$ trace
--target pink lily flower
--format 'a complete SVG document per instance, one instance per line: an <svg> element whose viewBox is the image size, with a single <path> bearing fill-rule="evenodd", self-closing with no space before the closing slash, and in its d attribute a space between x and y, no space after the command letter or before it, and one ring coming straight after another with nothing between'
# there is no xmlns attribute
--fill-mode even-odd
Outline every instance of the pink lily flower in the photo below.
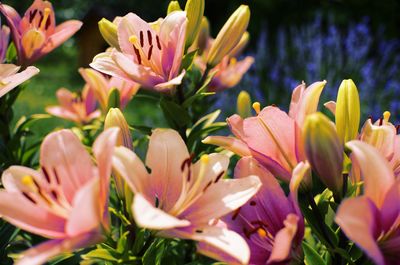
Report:
<svg viewBox="0 0 400 265"><path fill-rule="evenodd" d="M291 178L293 170L297 164L305 159L301 128L307 115L314 113L317 109L319 98L326 81L316 82L306 88L304 83L294 89L290 106L289 115L275 106L269 106L260 111L257 109L257 116L244 119L236 114L227 119L228 124L235 137L211 136L207 137L203 142L221 146L241 156L252 156L257 160L273 174L285 182L289 182Z"/></svg>
<svg viewBox="0 0 400 265"><path fill-rule="evenodd" d="M89 154L76 136L70 130L63 130L49 134L42 143L40 158L41 167L40 171L20 166L12 166L3 173L2 180L5 189L0 190L0 214L5 220L18 227L30 232L51 239L22 253L21 257L15 264L20 265L39 265L62 253L71 251L102 241L102 230L108 228L108 187L111 170L111 157L119 129L110 129L101 134L93 145L93 150L98 166L94 165Z"/></svg>
<svg viewBox="0 0 400 265"><path fill-rule="evenodd" d="M361 130L359 137L360 140L369 144L375 147L387 160L392 167L392 168L396 177L400 175L400 135L397 134L397 129L389 120L390 116L390 112L385 112L382 118L373 123L371 119L368 119Z"/></svg>
<svg viewBox="0 0 400 265"><path fill-rule="evenodd" d="M46 107L46 111L52 115L68 120L72 121L78 124L87 124L92 120L97 118L101 116L101 111L97 109L96 100L94 96L94 92L86 85L83 90L81 95L72 92L64 88L60 88L56 93L59 104L59 106L52 106Z"/></svg>
<svg viewBox="0 0 400 265"><path fill-rule="evenodd" d="M251 175L255 175L259 176L263 185L256 195L247 203L236 211L223 218L223 220L229 228L243 236L248 244L251 252L250 264L254 265L269 264L289 264L294 259L298 258L301 251L301 243L304 233L304 221L296 201L291 197L287 197L274 176L254 159L250 157L244 157L240 159L235 168L235 178L238 179Z"/></svg>
<svg viewBox="0 0 400 265"><path fill-rule="evenodd" d="M381 265L398 264L400 257L399 249L400 245L400 180L395 178L391 167L383 156L373 147L363 142L354 139L346 144L352 151L351 157L353 164L359 167L364 181L364 194L358 197L345 200L339 207L335 220L350 240L354 241L377 265Z"/></svg>
<svg viewBox="0 0 400 265"><path fill-rule="evenodd" d="M34 62L60 45L68 39L82 27L82 22L74 20L68 21L56 26L54 11L51 3L47 1L35 0L25 13L25 15L21 18L17 12L11 7L0 3L0 11L5 17L11 30L12 36L18 55L19 64L24 65L30 65Z"/></svg>
<svg viewBox="0 0 400 265"><path fill-rule="evenodd" d="M39 73L39 69L33 66L31 66L19 73L20 67L12 64L0 64L0 98L10 91L14 88L21 84L32 77L33 76Z"/></svg>
<svg viewBox="0 0 400 265"><path fill-rule="evenodd" d="M120 108L124 109L129 102L139 89L140 85L137 83L129 81L116 77L107 78L102 74L94 70L87 68L80 68L79 71L86 83L94 93L94 95L99 103L102 109L106 112L108 105L108 99L110 91L115 88L119 90L120 96Z"/></svg>
<svg viewBox="0 0 400 265"><path fill-rule="evenodd" d="M0 31L0 63L4 62L6 54L8 47L9 41L10 29L6 26L2 26L1 30Z"/></svg>
<svg viewBox="0 0 400 265"><path fill-rule="evenodd" d="M158 231L157 235L164 237L175 237L194 240L206 244L216 251L201 252L216 259L222 259L227 255L241 264L247 263L249 258L249 249L243 238L236 233L223 227L212 225L213 221L225 215L243 205L257 192L261 185L258 176L250 176L235 180L223 178L229 163L229 158L221 154L204 155L198 162L192 164L190 155L185 144L180 136L176 131L169 129L156 129L151 136L145 164L151 169L151 173L147 172L146 168L135 153L124 147L117 147L114 155L113 162L114 169L123 177L135 195L132 205L132 211L135 221L138 226Z"/></svg>
<svg viewBox="0 0 400 265"><path fill-rule="evenodd" d="M217 70L217 72L211 81L208 87L208 91L219 92L236 86L241 80L243 76L249 69L254 62L254 58L251 56L247 56L242 60L239 61L234 57L225 56L219 64L212 69ZM200 57L195 60L196 65L204 72L206 68L206 64Z"/></svg>
<svg viewBox="0 0 400 265"><path fill-rule="evenodd" d="M114 48L96 56L90 66L95 69L103 73L139 83L142 87L162 92L170 92L177 85L181 84L185 71L180 69L182 59L184 50L187 20L185 12L181 11L171 12L165 19L160 19L153 23L147 23L131 12L119 20L118 27L118 38L120 50Z"/></svg>

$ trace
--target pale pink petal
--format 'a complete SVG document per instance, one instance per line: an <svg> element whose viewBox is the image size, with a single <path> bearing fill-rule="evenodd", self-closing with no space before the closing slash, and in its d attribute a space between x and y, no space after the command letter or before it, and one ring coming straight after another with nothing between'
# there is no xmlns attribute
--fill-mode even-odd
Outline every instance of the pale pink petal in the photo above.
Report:
<svg viewBox="0 0 400 265"><path fill-rule="evenodd" d="M182 69L182 73L175 77L176 78L171 79L166 82L160 83L154 86L155 89L160 92L165 92L163 91L169 92L171 88L175 87L177 85L181 84L183 78L187 71L183 70Z"/></svg>
<svg viewBox="0 0 400 265"><path fill-rule="evenodd" d="M21 84L32 77L33 76L39 73L39 69L33 66L29 66L28 68L21 72L2 79L0 83L0 97L4 96L4 95L17 86ZM6 84L3 87L2 83Z"/></svg>
<svg viewBox="0 0 400 265"><path fill-rule="evenodd" d="M227 119L228 126L229 124L230 129L234 135L235 136L241 140L243 141L245 136L245 134L243 126L243 120L239 115L235 114L231 116Z"/></svg>
<svg viewBox="0 0 400 265"><path fill-rule="evenodd" d="M136 224L141 227L151 229L157 230L170 229L180 227L185 227L190 225L190 222L186 220L180 220L157 208L156 208L151 204L139 193L135 194L132 206L132 211Z"/></svg>
<svg viewBox="0 0 400 265"><path fill-rule="evenodd" d="M79 72L85 81L91 91L93 91L97 98L102 108L104 109L107 107L108 101L108 80L100 73L92 69L86 68L81 68L80 67Z"/></svg>
<svg viewBox="0 0 400 265"><path fill-rule="evenodd" d="M216 259L220 261L228 262L230 264L248 264L250 257L250 250L246 242L240 235L233 231L229 230L225 228L214 226L208 226L203 228L199 227L198 232L191 235L189 238L200 242L198 246L198 252L205 255ZM202 233L197 233L200 231Z"/></svg>
<svg viewBox="0 0 400 265"><path fill-rule="evenodd" d="M212 219L217 219L235 210L244 204L257 193L261 186L260 178L256 176L249 176L245 178L235 179L220 179L217 183L213 183L207 188L202 196L180 215L183 218L189 220L193 223L200 224L206 224Z"/></svg>
<svg viewBox="0 0 400 265"><path fill-rule="evenodd" d="M58 117L78 123L81 121L79 117L74 113L70 112L69 110L62 107L56 106L50 106L45 108L46 112L47 112L52 115Z"/></svg>
<svg viewBox="0 0 400 265"><path fill-rule="evenodd" d="M23 183L21 181L25 176L29 176L33 178L38 185L43 188L48 189L50 186L43 175L39 172L35 170L26 167L20 166L11 166L3 173L1 181L3 185L8 192L19 192L25 188Z"/></svg>
<svg viewBox="0 0 400 265"><path fill-rule="evenodd" d="M111 50L99 54L94 57L93 62L89 65L96 70L106 74L109 75L125 79L126 80L131 81L131 79L128 74L127 74L122 70L121 69L112 58L112 54L117 51L115 49L111 49Z"/></svg>
<svg viewBox="0 0 400 265"><path fill-rule="evenodd" d="M17 73L21 67L13 64L0 64L0 80L2 80L7 77L13 75Z"/></svg>
<svg viewBox="0 0 400 265"><path fill-rule="evenodd" d="M334 101L329 101L325 103L324 102L324 106L334 115L336 115L336 102Z"/></svg>
<svg viewBox="0 0 400 265"><path fill-rule="evenodd" d="M76 192L86 183L93 178L93 164L89 155L85 148L81 143L77 136L71 131L67 130L62 130L49 134L44 140L41 147L40 163L43 170L45 170L50 179L58 179L66 197L69 202L72 202Z"/></svg>
<svg viewBox="0 0 400 265"><path fill-rule="evenodd" d="M241 140L234 137L216 136L209 136L203 140L202 143L206 144L210 144L219 146L236 154L240 156L251 156L251 152L247 145L242 141Z"/></svg>
<svg viewBox="0 0 400 265"><path fill-rule="evenodd" d="M19 30L19 23L20 25L21 18L18 13L15 9L7 5L5 5L0 2L0 12L4 15L11 30L12 38L18 52L18 55L20 55L22 51L20 40L21 36L21 32Z"/></svg>
<svg viewBox="0 0 400 265"><path fill-rule="evenodd" d="M299 219L298 215L293 214L289 214L286 218L283 223L284 223L285 227L283 228L275 235L273 248L270 256L267 262L268 264L285 261L289 256L292 249L292 242L297 232L297 227Z"/></svg>
<svg viewBox="0 0 400 265"><path fill-rule="evenodd" d="M300 106L302 102L303 95L306 88L306 84L303 82L295 88L294 89L292 93L290 105L288 115L293 119L295 119L300 108Z"/></svg>
<svg viewBox="0 0 400 265"><path fill-rule="evenodd" d="M108 224L106 220L108 217L108 206L109 188L111 175L112 165L112 158L117 140L119 131L119 128L114 127L106 130L99 135L93 145L93 153L96 159L97 167L100 180L100 188L98 200L98 206L100 210L100 214L104 219L104 225L107 226Z"/></svg>
<svg viewBox="0 0 400 265"><path fill-rule="evenodd" d="M375 207L368 198L362 197L345 200L340 206L336 215L335 221L341 228L349 239L355 242L360 247L374 260L377 265L383 265L385 264L383 256L377 244L376 239L379 235L376 230L377 226L376 220L378 217Z"/></svg>
<svg viewBox="0 0 400 265"><path fill-rule="evenodd" d="M45 54L51 52L51 51L59 46L67 40L78 31L81 27L83 23L81 21L73 20L69 20L59 25L55 28L55 32L48 38L47 42L41 52Z"/></svg>
<svg viewBox="0 0 400 265"><path fill-rule="evenodd" d="M101 236L96 232L92 232L79 235L75 237L63 239L52 240L45 242L22 253L22 257L16 262L16 265L40 265L63 253L67 253L83 247L89 246L93 244L97 243L101 241Z"/></svg>
<svg viewBox="0 0 400 265"><path fill-rule="evenodd" d="M397 178L396 182L395 183L391 188L386 195L381 211L382 221L382 226L384 231L386 232L393 227L392 226L392 225L396 225L396 219L400 218L400 214L399 216L400 210L400 178Z"/></svg>
<svg viewBox="0 0 400 265"><path fill-rule="evenodd" d="M148 187L147 183L150 177L144 165L138 156L134 152L127 148L120 146L122 147L116 147L113 158L113 167L124 179L129 186L133 193L142 193L148 200L154 197L151 187Z"/></svg>
<svg viewBox="0 0 400 265"><path fill-rule="evenodd" d="M37 205L25 197L21 193L15 192L9 192L2 190L0 193L0 215L3 219L16 226L24 230L49 238L61 238L65 237L64 226L65 228L65 219L55 215L43 208ZM7 170L6 172L2 174L7 174Z"/></svg>
<svg viewBox="0 0 400 265"><path fill-rule="evenodd" d="M163 205L162 207L167 211L172 208L176 201L179 197L182 189L183 181L187 179L183 176L181 168L184 161L190 157L189 153L185 144L178 132L170 129L157 129L153 131L150 140L146 160L146 164L151 170L151 187L154 187L156 194Z"/></svg>
<svg viewBox="0 0 400 265"><path fill-rule="evenodd" d="M386 194L391 187L394 183L395 179L393 172L387 161L382 156L375 148L367 144L357 140L347 142L346 146L352 150L351 159L356 159L357 163L360 168L362 176L364 180L364 194L372 200L377 206L379 209L382 205Z"/></svg>
<svg viewBox="0 0 400 265"><path fill-rule="evenodd" d="M94 178L81 187L76 194L72 203L72 207L66 226L65 231L69 237L74 237L79 235L96 229L100 230L101 219L102 219L100 215L101 203L99 199L100 195L100 182L98 178Z"/></svg>

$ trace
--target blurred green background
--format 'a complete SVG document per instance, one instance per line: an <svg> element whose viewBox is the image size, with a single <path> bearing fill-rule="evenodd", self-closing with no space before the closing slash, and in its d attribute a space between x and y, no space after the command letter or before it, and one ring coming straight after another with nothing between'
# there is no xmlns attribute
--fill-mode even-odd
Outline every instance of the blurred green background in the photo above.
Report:
<svg viewBox="0 0 400 265"><path fill-rule="evenodd" d="M43 113L46 105L56 104L55 91L62 86L75 91L83 86L83 82L77 71L79 67L87 67L94 55L104 50L106 46L97 30L97 21L104 17L111 19L118 15L123 15L129 12L134 12L148 21L155 20L159 17L164 16L169 1L153 0L149 1L133 0L94 0L90 1L72 0L67 1L53 0L53 5L55 9L58 23L68 19L78 19L84 21L84 25L75 37L35 64L41 69L40 75L34 78L28 88L20 96L15 107L15 120L22 115L34 113ZM323 15L329 15L339 27L344 27L350 23L359 21L365 17L369 17L369 25L373 31L378 30L381 25L385 26L384 36L388 38L398 38L400 21L400 2L396 0L373 1L369 0L308 0L252 0L248 1L230 0L206 0L206 15L211 22L211 28L214 36L232 12L241 4L246 4L250 5L252 13L251 23L249 28L252 38L247 51L254 51L261 46L257 42L263 31L268 30L268 38L265 42L271 42L281 26L292 26L299 27L312 21L317 13ZM150 104L142 99L134 99L129 105L126 112L130 123L162 126L164 120L156 113L160 113L156 104ZM2 3L14 6L21 14L33 2L29 0L6 0ZM53 125L60 124L59 120L54 118L49 122ZM185 1L180 0L180 5L184 7ZM237 89L229 93L238 94Z"/></svg>

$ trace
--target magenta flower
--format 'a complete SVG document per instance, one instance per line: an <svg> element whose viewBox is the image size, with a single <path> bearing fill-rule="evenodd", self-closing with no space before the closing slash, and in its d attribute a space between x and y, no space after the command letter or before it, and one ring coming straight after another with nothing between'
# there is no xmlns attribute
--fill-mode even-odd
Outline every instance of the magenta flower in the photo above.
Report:
<svg viewBox="0 0 400 265"><path fill-rule="evenodd" d="M89 68L80 68L79 71L81 75L94 94L101 107L104 111L108 111L108 101L109 95L112 89L118 89L120 96L120 108L124 109L129 102L139 89L140 85L134 82L125 80L117 77L106 78L103 74Z"/></svg>
<svg viewBox="0 0 400 265"><path fill-rule="evenodd" d="M2 182L5 188L0 191L0 216L14 225L29 232L51 239L24 252L16 264L21 265L29 265L42 264L54 257L64 252L68 252L102 241L102 230L108 228L108 187L111 170L111 157L118 132L118 129L110 129L101 134L94 144L93 150L97 163L97 167L93 163L91 157L79 140L71 131L63 130L49 134L42 143L40 161L41 167L40 171L20 166L12 166L3 173Z"/></svg>
<svg viewBox="0 0 400 265"><path fill-rule="evenodd" d="M398 264L400 256L400 180L395 178L391 167L383 156L373 147L361 141L351 141L346 144L352 151L351 157L354 166L359 167L364 181L364 193L362 196L345 200L340 206L335 219L348 238L353 241L378 265L383 265Z"/></svg>
<svg viewBox="0 0 400 265"><path fill-rule="evenodd" d="M35 0L25 13L25 15L21 18L17 12L12 7L0 3L0 12L5 16L9 26L11 29L12 37L17 50L19 65L30 65L34 62L60 45L68 39L82 27L82 22L74 20L67 21L56 27L55 17L53 7L49 1Z"/></svg>
<svg viewBox="0 0 400 265"><path fill-rule="evenodd" d="M229 157L219 154L204 155L198 162L192 164L190 155L184 142L176 131L168 129L156 129L151 136L145 164L152 170L149 174L146 168L135 153L124 147L117 147L113 161L113 166L125 180L135 195L132 206L132 211L135 221L138 226L154 230L158 230L157 235L165 237L175 237L199 241L217 251L206 251L202 253L217 259L223 259L226 255L240 263L247 263L249 258L249 249L243 238L231 230L218 226L212 225L212 221L225 215L246 203L258 190L261 184L257 176L249 176L234 180L224 178L229 162Z"/></svg>
<svg viewBox="0 0 400 265"><path fill-rule="evenodd" d="M304 233L304 222L296 201L291 197L287 197L274 176L254 159L250 157L243 157L237 164L235 170L235 178L240 179L249 175L255 175L259 176L263 185L256 195L247 203L236 211L223 218L228 227L241 235L246 239L251 251L250 264L258 265L261 264L289 264L292 259L300 257L301 249L301 243Z"/></svg>
<svg viewBox="0 0 400 265"><path fill-rule="evenodd" d="M6 26L2 26L2 27L0 30L0 63L4 62L6 54L8 48L9 40L10 29Z"/></svg>
<svg viewBox="0 0 400 265"><path fill-rule="evenodd" d="M72 121L78 124L87 124L92 120L101 116L101 112L97 108L96 100L94 96L94 92L86 85L83 90L81 95L72 92L64 88L59 89L56 94L58 99L59 106L52 106L46 107L46 111L52 115L68 120Z"/></svg>
<svg viewBox="0 0 400 265"><path fill-rule="evenodd" d="M23 71L19 73L18 72L20 68L21 67L11 64L0 64L0 98L10 91L11 90L24 82L29 79L33 76L39 73L39 69L33 66L31 66L27 68Z"/></svg>
<svg viewBox="0 0 400 265"><path fill-rule="evenodd" d="M230 128L235 137L209 136L203 142L218 145L230 150L241 156L247 156L251 155L276 176L284 181L289 182L294 168L298 163L305 160L304 149L302 139L302 127L306 116L312 113L316 112L320 95L324 86L327 81L317 82L306 88L304 84L299 85L293 92L290 106L289 115L275 106L269 106L258 112L256 116L243 119L236 114L227 119Z"/></svg>
<svg viewBox="0 0 400 265"><path fill-rule="evenodd" d="M150 24L144 21L136 15L131 12L118 21L118 38L120 51L115 48L96 56L90 66L103 73L139 83L145 88L149 88L161 92L170 92L175 86L180 84L186 71L180 69L182 59L184 50L186 29L187 21L185 12L179 11L171 13L165 18Z"/></svg>

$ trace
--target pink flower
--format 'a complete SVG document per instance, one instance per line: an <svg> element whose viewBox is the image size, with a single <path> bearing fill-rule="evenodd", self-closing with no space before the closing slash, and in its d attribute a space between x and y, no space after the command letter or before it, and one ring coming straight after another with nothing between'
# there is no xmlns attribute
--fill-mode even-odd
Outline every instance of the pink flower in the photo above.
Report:
<svg viewBox="0 0 400 265"><path fill-rule="evenodd" d="M0 98L10 91L11 90L24 82L29 79L33 76L39 73L39 69L35 67L31 66L27 68L23 71L19 73L18 72L20 68L21 67L11 64L0 64Z"/></svg>
<svg viewBox="0 0 400 265"><path fill-rule="evenodd" d="M235 137L209 136L203 142L218 145L232 151L241 156L252 156L276 176L284 181L289 182L294 168L298 163L305 160L304 149L302 139L302 127L306 116L315 112L317 109L319 98L326 81L321 82L317 82L306 88L304 83L294 89L290 106L289 115L275 106L269 106L258 112L256 116L243 119L236 114L227 119L230 128Z"/></svg>
<svg viewBox="0 0 400 265"><path fill-rule="evenodd" d="M398 264L400 256L400 180L395 178L391 167L383 156L373 147L361 141L355 140L346 144L352 151L351 159L352 157L353 166L359 167L364 181L364 193L362 196L345 200L340 206L335 219L348 238L353 241L378 265Z"/></svg>
<svg viewBox="0 0 400 265"><path fill-rule="evenodd" d="M105 111L107 111L109 94L112 89L118 89L120 96L120 108L124 109L129 102L139 89L140 85L137 83L130 81L124 80L120 78L116 77L107 78L102 74L94 70L87 68L80 68L79 71L86 83L93 91L94 95L100 104L101 108Z"/></svg>
<svg viewBox="0 0 400 265"><path fill-rule="evenodd" d="M0 30L0 63L4 62L6 54L8 48L9 40L10 29L6 26L2 26L2 27Z"/></svg>
<svg viewBox="0 0 400 265"><path fill-rule="evenodd" d="M100 110L97 110L96 101L94 96L94 92L86 85L83 90L81 95L72 92L64 88L62 88L57 91L57 96L60 106L52 106L46 107L46 111L51 114L57 117L72 121L79 124L87 124L92 120L101 116Z"/></svg>
<svg viewBox="0 0 400 265"><path fill-rule="evenodd" d="M237 164L235 170L235 178L238 179L251 175L255 175L259 176L263 185L256 195L247 203L236 211L223 218L228 227L243 236L248 244L251 252L250 263L255 265L264 264L289 264L301 251L301 243L304 233L304 221L296 201L291 197L287 197L274 176L251 157L243 157Z"/></svg>
<svg viewBox="0 0 400 265"><path fill-rule="evenodd" d="M0 11L5 17L11 29L13 40L17 50L19 64L24 65L30 65L34 62L60 45L64 42L80 29L82 22L73 20L67 21L56 27L55 17L53 7L49 1L35 0L25 13L25 15L21 18L13 8L7 5L0 4Z"/></svg>
<svg viewBox="0 0 400 265"><path fill-rule="evenodd" d="M40 171L20 166L12 166L3 173L2 182L5 188L0 191L0 215L13 225L30 232L51 239L24 252L16 264L21 265L28 265L42 264L54 257L64 252L68 252L102 241L102 230L108 228L108 187L111 170L111 158L118 131L118 129L110 129L101 134L94 144L93 149L94 155L97 161L97 167L93 163L91 157L79 140L71 131L63 130L49 134L42 143L40 161L41 167Z"/></svg>
<svg viewBox="0 0 400 265"><path fill-rule="evenodd" d="M182 59L184 50L186 29L187 21L185 12L179 11L170 13L165 19L160 19L156 22L150 24L144 21L136 15L131 12L118 21L118 38L120 50L114 48L106 52L96 56L90 66L103 73L139 83L145 88L149 88L161 92L169 92L177 85L181 84L185 71L180 69Z"/></svg>
<svg viewBox="0 0 400 265"><path fill-rule="evenodd" d="M198 162L193 164L185 144L177 132L169 129L156 129L151 136L145 164L152 170L149 174L146 168L135 153L124 147L117 147L113 161L113 166L125 180L135 195L132 206L132 211L135 221L138 226L154 230L159 230L158 235L165 237L175 237L199 241L209 246L208 251L201 252L216 259L222 259L227 256L239 263L247 263L249 258L249 249L243 238L236 233L223 227L213 225L212 221L225 215L246 203L258 190L261 184L257 176L250 176L235 180L222 178L226 172L229 162L229 158L220 154L203 155Z"/></svg>

